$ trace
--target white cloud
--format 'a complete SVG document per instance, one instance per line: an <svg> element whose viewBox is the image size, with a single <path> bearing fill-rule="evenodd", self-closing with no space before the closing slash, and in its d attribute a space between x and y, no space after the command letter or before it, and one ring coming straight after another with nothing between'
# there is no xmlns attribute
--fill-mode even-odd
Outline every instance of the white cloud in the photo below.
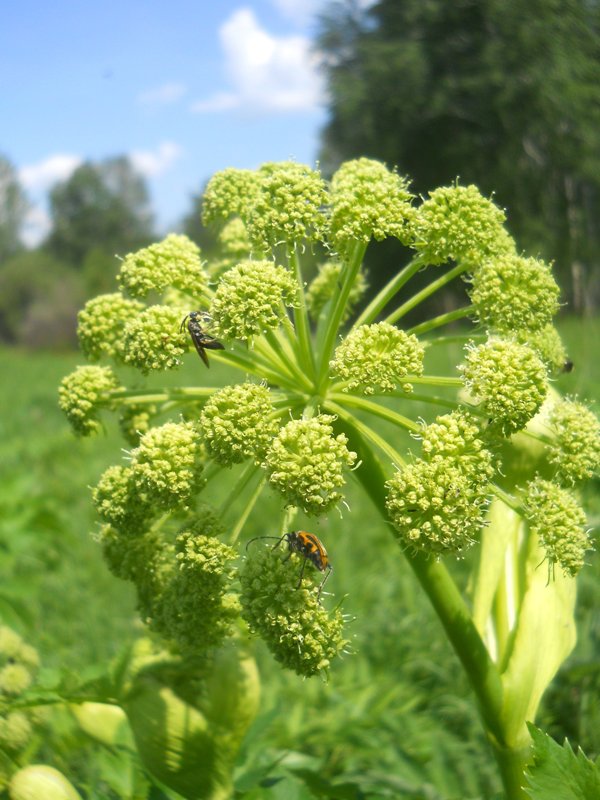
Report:
<svg viewBox="0 0 600 800"><path fill-rule="evenodd" d="M297 0L272 0L272 4L282 15L287 17L295 23L299 25L303 25L313 20L318 12L325 6L325 0L302 0L302 3Z"/></svg>
<svg viewBox="0 0 600 800"><path fill-rule="evenodd" d="M128 155L135 169L147 178L155 177L166 172L175 161L180 158L183 152L180 146L176 143L167 141L160 144L154 151L142 150L133 151Z"/></svg>
<svg viewBox="0 0 600 800"><path fill-rule="evenodd" d="M166 83L141 93L137 96L137 101L140 105L157 107L172 104L181 99L188 90L183 84L177 83Z"/></svg>
<svg viewBox="0 0 600 800"><path fill-rule="evenodd" d="M241 8L234 12L220 28L219 34L226 61L226 69L232 85L232 91L217 93L192 105L191 110L195 112L220 111L236 108L253 111L294 111L314 109L324 102L323 80L317 71L317 59L311 51L311 42L307 37L296 35L277 37L270 34L259 25L251 9Z"/></svg>
<svg viewBox="0 0 600 800"><path fill-rule="evenodd" d="M29 191L37 192L46 190L56 183L66 180L81 163L83 159L78 156L66 154L56 154L40 162L22 167L19 171L19 179L22 185Z"/></svg>
<svg viewBox="0 0 600 800"><path fill-rule="evenodd" d="M26 247L33 248L37 246L44 240L51 230L51 222L48 212L41 207L36 205L31 205L27 211L21 231L21 238Z"/></svg>

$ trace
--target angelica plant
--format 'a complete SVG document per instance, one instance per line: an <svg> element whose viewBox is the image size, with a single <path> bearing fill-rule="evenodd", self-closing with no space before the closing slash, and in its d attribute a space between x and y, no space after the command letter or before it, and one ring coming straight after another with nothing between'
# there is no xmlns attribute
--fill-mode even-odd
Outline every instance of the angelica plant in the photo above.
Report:
<svg viewBox="0 0 600 800"><path fill-rule="evenodd" d="M349 476L358 482L398 543L398 562L407 561L416 574L468 676L509 797L519 799L531 740L526 723L533 720L542 694L574 644L575 582L591 544L576 488L599 467L599 422L578 398L559 398L550 381L568 359L552 322L560 295L548 263L520 254L504 225L505 213L473 186L452 185L433 190L425 200L412 196L408 180L379 162L363 158L343 164L327 183L317 170L293 162L269 163L255 171L226 169L209 180L204 197L204 221L219 227L223 253L208 263L184 236L173 236L123 259L119 281L122 291L91 300L79 315L79 334L83 351L94 364L80 367L61 383L60 402L78 436L97 432L104 413L118 413L129 445L126 460L106 470L92 495L103 524L98 538L111 571L136 585L142 619L177 651L207 663L225 642L261 636L279 663L305 677L330 671L348 643L341 606L320 590L318 573L302 562L306 554L264 541L246 542L259 536L285 537L299 512L318 519L341 510ZM414 253L413 257L360 309L367 283L363 261L369 241L395 237ZM459 308L406 327L406 315L450 283L466 281L468 301ZM192 311L223 349L208 351L209 363L228 365L229 385L217 386L197 355L183 321ZM465 323L463 360L443 375L430 372L427 355L458 335L443 329L460 319ZM164 371L177 369L186 358L197 364L195 385L155 387ZM279 498L280 514L257 532L251 516L266 491ZM475 549L469 595L451 576L451 563ZM315 249L323 256L317 277L307 284L306 263ZM126 366L132 366L153 382L125 385ZM431 280L411 295L410 280L427 269ZM353 545L328 541L331 550Z"/></svg>

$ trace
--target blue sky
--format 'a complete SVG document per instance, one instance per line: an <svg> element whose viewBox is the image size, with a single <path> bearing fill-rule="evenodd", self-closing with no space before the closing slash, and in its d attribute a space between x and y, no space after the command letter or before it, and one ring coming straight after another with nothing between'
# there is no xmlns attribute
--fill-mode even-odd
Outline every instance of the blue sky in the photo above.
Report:
<svg viewBox="0 0 600 800"><path fill-rule="evenodd" d="M127 154L147 179L159 230L166 233L190 208L190 198L215 171L230 166L252 168L268 160L292 159L313 164L317 154L319 130L325 122L324 87L310 48L315 34L315 15L327 0L227 0L208 2L201 0L104 0L100 4L68 0L22 0L3 5L0 33L0 153L12 161L33 206L25 233L27 243L35 244L48 229L46 194L53 182L66 179L80 162Z"/></svg>

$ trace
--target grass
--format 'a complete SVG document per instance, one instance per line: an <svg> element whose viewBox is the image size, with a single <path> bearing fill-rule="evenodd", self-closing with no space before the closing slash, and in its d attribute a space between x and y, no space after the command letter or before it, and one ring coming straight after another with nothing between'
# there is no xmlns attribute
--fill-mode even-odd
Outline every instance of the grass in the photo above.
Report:
<svg viewBox="0 0 600 800"><path fill-rule="evenodd" d="M348 493L350 511L309 524L328 546L335 570L327 586L348 616L353 653L334 667L327 685L317 679L306 681L282 672L260 646L256 646L264 689L261 715L251 730L241 759L240 784L251 768L264 769L274 762L272 789L245 797L293 798L316 797L492 798L499 788L492 759L481 733L469 689L429 607L384 522L353 482ZM78 671L111 658L141 631L130 586L109 575L92 535L97 525L88 490L107 466L120 460L122 443L114 427L92 440L75 440L56 404L59 379L81 362L80 356L0 351L0 370L9 377L0 405L0 617L17 628L39 649L44 664ZM543 708L542 721L558 736L567 734L591 754L600 752L600 669L600 629L596 611L600 597L598 558L594 553L582 582L579 612L580 642L559 676ZM600 363L594 355L600 335L600 320L563 320L560 328L576 367L557 380L560 391L593 400L600 384ZM268 496L249 521L251 535L267 534L263 523L276 510L277 498ZM585 492L593 519L599 518L600 498L597 482ZM330 783L350 785L364 794L332 794ZM227 375L219 367L211 369L210 379L223 384ZM444 356L439 352L431 369L443 372ZM189 362L189 379L194 382L198 364ZM181 374L166 379L180 382Z"/></svg>

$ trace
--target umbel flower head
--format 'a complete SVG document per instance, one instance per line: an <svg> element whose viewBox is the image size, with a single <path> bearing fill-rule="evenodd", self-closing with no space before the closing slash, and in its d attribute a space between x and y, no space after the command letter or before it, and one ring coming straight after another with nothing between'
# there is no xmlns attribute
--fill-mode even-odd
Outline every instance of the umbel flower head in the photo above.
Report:
<svg viewBox="0 0 600 800"><path fill-rule="evenodd" d="M419 207L415 223L415 247L429 264L442 264L449 260L479 263L491 256L514 251L514 244L504 228L505 213L491 201L485 198L473 184L466 187L457 185L447 187L441 187L429 193L429 198Z"/></svg>
<svg viewBox="0 0 600 800"><path fill-rule="evenodd" d="M249 236L259 249L266 250L283 242L290 244L305 240L319 240L323 238L325 221L322 209L327 200L325 183L318 171L294 162L266 163L257 173L257 182L258 190L252 198L252 204L246 222Z"/></svg>
<svg viewBox="0 0 600 800"><path fill-rule="evenodd" d="M591 548L591 541L585 529L586 521L585 513L573 495L554 483L538 478L530 483L525 494L525 513L532 533L538 537L551 566L557 563L567 575L575 576L584 565L585 552Z"/></svg>
<svg viewBox="0 0 600 800"><path fill-rule="evenodd" d="M360 158L343 163L333 176L331 184L330 240L335 249L343 255L351 244L356 242L367 243L373 238L379 240L393 236L406 244L409 240L414 211L411 205L412 196L408 190L408 181L386 167L383 163L365 158Z"/></svg>
<svg viewBox="0 0 600 800"><path fill-rule="evenodd" d="M91 361L99 361L103 356L123 361L123 334L125 326L129 321L134 319L145 309L141 302L123 297L119 292L114 293L100 295L88 301L78 315L78 327L77 331L80 347L85 356Z"/></svg>
<svg viewBox="0 0 600 800"><path fill-rule="evenodd" d="M110 405L111 392L118 387L117 379L110 367L92 366L81 366L62 380L59 390L59 405L66 415L76 434L82 436L87 436L97 432L100 428L100 422L98 416L101 407Z"/></svg>
<svg viewBox="0 0 600 800"><path fill-rule="evenodd" d="M227 168L215 174L209 181L204 192L202 217L205 226L215 222L228 220L232 217L239 216L243 219L247 218L255 196L258 190L258 181L256 172L244 169Z"/></svg>
<svg viewBox="0 0 600 800"><path fill-rule="evenodd" d="M263 384L245 383L224 388L214 394L206 403L201 414L199 428L209 456L219 463L227 465L241 462L249 458L262 459L270 442L278 429L278 424L274 417L275 411L272 405L269 389Z"/></svg>
<svg viewBox="0 0 600 800"><path fill-rule="evenodd" d="M423 373L424 347L416 337L386 322L361 326L351 332L337 348L331 366L333 372L349 383L345 391L353 391L359 389L365 394L372 394L376 392L392 392L400 382L404 391L412 391L412 385L405 378L410 375L419 376Z"/></svg>
<svg viewBox="0 0 600 800"><path fill-rule="evenodd" d="M600 422L594 413L582 403L571 400L563 400L553 407L549 421L554 436L549 446L549 460L556 469L555 480L563 484L570 485L591 478L600 466Z"/></svg>
<svg viewBox="0 0 600 800"><path fill-rule="evenodd" d="M37 651L23 640L17 632L5 625L0 625L0 752L14 757L28 745L34 732L32 723L35 719L35 708L25 708L18 710L8 710L10 703L16 701L29 688L36 676L39 666L39 659Z"/></svg>
<svg viewBox="0 0 600 800"><path fill-rule="evenodd" d="M139 446L131 452L131 467L133 480L138 491L149 494L156 505L168 508L187 504L199 490L202 484L202 473L204 468L203 451L197 428L191 421L180 423L166 423L150 430L141 438Z"/></svg>
<svg viewBox="0 0 600 800"><path fill-rule="evenodd" d="M347 438L345 434L333 435L332 416L321 414L309 419L292 420L283 427L272 442L266 456L265 463L270 484L282 494L289 505L300 506L307 514L323 514L340 501L342 496L336 489L344 485L343 468L353 466L357 454L347 449Z"/></svg>
<svg viewBox="0 0 600 800"><path fill-rule="evenodd" d="M213 299L210 311L216 333L223 338L247 340L279 325L285 312L284 306L293 304L296 297L296 284L290 273L284 268L276 265L270 261L257 261L245 260L226 272L219 283Z"/></svg>
<svg viewBox="0 0 600 800"><path fill-rule="evenodd" d="M124 359L126 363L137 368L144 374L151 371L173 369L181 366L181 357L190 347L184 334L180 331L181 323L181 313L178 309L164 305L154 305L149 307L127 323L124 330Z"/></svg>
<svg viewBox="0 0 600 800"><path fill-rule="evenodd" d="M343 637L343 619L339 609L330 614L319 604L317 586L312 584L306 568L301 586L297 588L302 556L293 553L287 560L279 548L271 545L264 547L257 544L250 548L243 568L240 573L242 613L251 630L261 636L277 661L301 675L307 677L328 669L333 658L345 648L347 641Z"/></svg>
<svg viewBox="0 0 600 800"><path fill-rule="evenodd" d="M486 261L474 270L472 281L471 299L480 321L484 326L501 334L510 334L517 330L539 331L549 324L559 308L559 288L553 277L549 266L539 259L521 257L514 254L506 253Z"/></svg>
<svg viewBox="0 0 600 800"><path fill-rule="evenodd" d="M206 284L206 277L202 268L199 247L187 237L179 234L170 234L162 241L126 256L122 263L118 278L121 288L132 297L145 297L152 291L160 293L170 287L186 291L192 296L201 297Z"/></svg>
<svg viewBox="0 0 600 800"><path fill-rule="evenodd" d="M508 340L493 339L484 344L469 349L464 364L459 367L467 388L489 417L490 428L506 436L521 430L538 411L547 393L547 374L544 365L531 348Z"/></svg>

